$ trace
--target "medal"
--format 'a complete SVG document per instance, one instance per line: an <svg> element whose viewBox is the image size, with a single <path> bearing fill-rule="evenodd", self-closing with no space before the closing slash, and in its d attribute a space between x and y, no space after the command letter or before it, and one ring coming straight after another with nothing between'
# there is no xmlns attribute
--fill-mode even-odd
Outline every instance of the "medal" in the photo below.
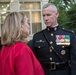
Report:
<svg viewBox="0 0 76 75"><path fill-rule="evenodd" d="M70 36L68 35L56 35L56 44L59 45L70 45Z"/></svg>

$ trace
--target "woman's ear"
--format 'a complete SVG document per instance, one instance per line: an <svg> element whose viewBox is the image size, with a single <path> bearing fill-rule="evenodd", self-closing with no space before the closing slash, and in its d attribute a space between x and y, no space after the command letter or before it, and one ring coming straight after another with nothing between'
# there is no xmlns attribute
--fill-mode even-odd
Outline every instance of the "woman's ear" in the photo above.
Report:
<svg viewBox="0 0 76 75"><path fill-rule="evenodd" d="M21 25L21 29L24 30L24 25Z"/></svg>
<svg viewBox="0 0 76 75"><path fill-rule="evenodd" d="M26 29L27 28L23 25L21 25L21 28L24 32Z"/></svg>

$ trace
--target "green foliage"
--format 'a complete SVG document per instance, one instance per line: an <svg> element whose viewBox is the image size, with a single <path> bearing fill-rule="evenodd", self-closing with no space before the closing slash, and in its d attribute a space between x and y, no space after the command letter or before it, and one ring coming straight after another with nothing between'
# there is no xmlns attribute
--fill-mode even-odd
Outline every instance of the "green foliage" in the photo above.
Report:
<svg viewBox="0 0 76 75"><path fill-rule="evenodd" d="M52 3L56 5L58 9L60 16L59 14L58 21L59 25L65 28L72 30L76 33L76 4L74 0L49 0L49 3Z"/></svg>
<svg viewBox="0 0 76 75"><path fill-rule="evenodd" d="M76 34L76 3L74 4L72 4L70 10L69 8L67 12L67 16L69 20L69 22L67 24L67 28L72 29Z"/></svg>
<svg viewBox="0 0 76 75"><path fill-rule="evenodd" d="M64 28L66 28L66 24L68 21L68 19L66 15L67 14L64 7L60 6L59 5L58 9L60 16L59 14L58 22L60 25L61 26Z"/></svg>

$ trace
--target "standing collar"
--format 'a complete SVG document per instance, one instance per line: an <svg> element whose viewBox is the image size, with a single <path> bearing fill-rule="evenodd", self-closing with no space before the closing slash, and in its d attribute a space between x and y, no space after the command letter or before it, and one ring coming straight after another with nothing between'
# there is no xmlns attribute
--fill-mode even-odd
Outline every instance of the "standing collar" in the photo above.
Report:
<svg viewBox="0 0 76 75"><path fill-rule="evenodd" d="M58 26L58 24L51 27L52 28L53 28Z"/></svg>
<svg viewBox="0 0 76 75"><path fill-rule="evenodd" d="M47 30L50 31L56 31L60 28L57 24L55 27L47 27Z"/></svg>

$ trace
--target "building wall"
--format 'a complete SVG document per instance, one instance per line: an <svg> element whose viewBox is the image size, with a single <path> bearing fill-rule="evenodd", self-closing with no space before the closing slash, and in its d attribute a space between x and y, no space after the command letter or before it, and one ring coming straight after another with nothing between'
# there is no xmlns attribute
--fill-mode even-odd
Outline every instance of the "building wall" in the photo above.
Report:
<svg viewBox="0 0 76 75"><path fill-rule="evenodd" d="M46 2L47 4L49 0L42 0L42 5L46 4Z"/></svg>
<svg viewBox="0 0 76 75"><path fill-rule="evenodd" d="M42 7L45 3L48 3L48 0L14 0L14 1L13 0L0 0L0 2L10 2L10 10L9 10L11 13L12 11L20 11L20 5L19 2L37 2L37 1L40 1L41 2L41 7ZM1 36L1 13L0 13L0 36ZM44 29L45 28L44 22L43 22L42 17L41 20L42 20L42 29ZM28 39L31 39L33 35L30 35L28 38ZM12 3L11 1L13 1ZM2 11L0 10L0 12ZM41 14L41 16L43 15ZM42 9L42 8L41 8Z"/></svg>

